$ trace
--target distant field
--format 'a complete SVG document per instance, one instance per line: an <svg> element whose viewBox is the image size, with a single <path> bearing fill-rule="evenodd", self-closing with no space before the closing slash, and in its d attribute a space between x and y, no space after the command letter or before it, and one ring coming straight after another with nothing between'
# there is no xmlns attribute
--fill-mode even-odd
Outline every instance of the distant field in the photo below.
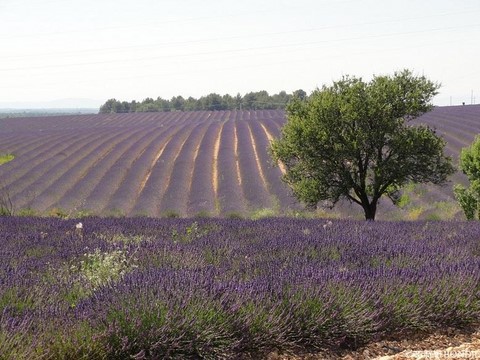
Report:
<svg viewBox="0 0 480 360"><path fill-rule="evenodd" d="M51 116L73 115L88 114L94 114L98 113L98 109L90 108L78 108L40 109L16 109L0 108L0 118L11 118L28 117Z"/></svg>
<svg viewBox="0 0 480 360"><path fill-rule="evenodd" d="M59 210L67 212L78 211L107 215L141 215L158 216L176 214L183 216L245 214L268 209L275 213L284 213L301 208L281 181L282 170L272 165L267 149L270 140L280 135L280 129L285 121L284 112L276 110L259 111L213 111L85 115L6 119L0 119L0 153L15 154L15 160L0 166L0 179L17 210L28 209L43 213ZM407 190L400 210L394 210L385 200L379 211L379 218L433 218L440 216L449 218L462 216L453 200L450 184L442 188L410 186ZM437 108L416 121L435 126L448 143L446 151L456 160L462 147L469 145L480 129L480 105ZM361 217L360 210L343 204L336 213L345 216ZM452 177L457 183L466 181L460 173Z"/></svg>

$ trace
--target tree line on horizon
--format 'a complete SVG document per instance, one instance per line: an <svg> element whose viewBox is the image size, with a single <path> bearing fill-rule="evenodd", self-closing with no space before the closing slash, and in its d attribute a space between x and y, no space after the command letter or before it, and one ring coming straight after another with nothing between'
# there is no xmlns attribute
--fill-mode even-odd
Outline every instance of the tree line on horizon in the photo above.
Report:
<svg viewBox="0 0 480 360"><path fill-rule="evenodd" d="M261 110L284 109L286 105L294 98L304 99L308 96L304 90L299 89L290 94L284 91L271 95L266 91L250 92L242 96L239 92L235 97L228 94L222 95L214 93L201 97L197 99L192 97L185 98L181 96L174 96L170 100L159 97L157 99L147 98L140 102L134 100L130 102L126 101L120 101L113 98L106 101L100 108L99 113L122 113L145 112L191 111L208 110Z"/></svg>

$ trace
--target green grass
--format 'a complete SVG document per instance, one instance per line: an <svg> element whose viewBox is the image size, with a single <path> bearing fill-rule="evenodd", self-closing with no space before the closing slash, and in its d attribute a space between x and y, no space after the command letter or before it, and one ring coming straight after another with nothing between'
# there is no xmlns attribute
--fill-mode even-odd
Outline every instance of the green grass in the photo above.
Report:
<svg viewBox="0 0 480 360"><path fill-rule="evenodd" d="M0 165L1 165L8 162L12 161L15 157L13 154L0 154Z"/></svg>

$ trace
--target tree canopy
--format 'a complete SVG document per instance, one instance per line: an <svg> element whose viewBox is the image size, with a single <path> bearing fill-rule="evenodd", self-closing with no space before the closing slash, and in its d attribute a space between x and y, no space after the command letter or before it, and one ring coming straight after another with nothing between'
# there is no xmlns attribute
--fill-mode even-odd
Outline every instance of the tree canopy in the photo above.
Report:
<svg viewBox="0 0 480 360"><path fill-rule="evenodd" d="M466 188L460 184L456 184L454 187L454 194L468 220L480 219L480 136L477 136L470 146L462 149L460 156L460 167L462 171L467 177L470 183L469 187Z"/></svg>
<svg viewBox="0 0 480 360"><path fill-rule="evenodd" d="M442 153L446 142L436 135L433 129L421 125L412 126L409 122L432 108L430 101L437 92L439 85L422 76L415 76L407 69L390 76L376 76L368 83L359 78L347 76L329 86L322 87L303 100L296 98L286 107L287 122L282 130L282 136L271 143L271 152L274 160L282 162L287 170L283 179L292 189L297 198L314 208L321 201L327 201L332 208L341 198L362 206L366 220L374 220L379 200L385 194L395 203L402 187L410 182L442 184L454 170L451 160Z"/></svg>
<svg viewBox="0 0 480 360"><path fill-rule="evenodd" d="M134 100L130 102L117 100L113 98L106 101L100 108L100 113L117 113L140 112L186 111L203 110L254 110L277 109L284 109L287 103L294 97L305 98L307 93L300 89L291 94L287 94L284 90L271 96L267 91L249 92L243 96L238 94L234 97L228 94L222 95L214 93L196 99L192 97L185 99L181 96L175 96L168 100L158 97L157 99L147 98L140 102Z"/></svg>

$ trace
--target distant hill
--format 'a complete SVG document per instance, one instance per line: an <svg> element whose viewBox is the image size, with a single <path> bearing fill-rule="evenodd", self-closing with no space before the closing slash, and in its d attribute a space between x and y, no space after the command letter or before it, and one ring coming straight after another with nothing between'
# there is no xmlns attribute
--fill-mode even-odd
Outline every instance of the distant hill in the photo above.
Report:
<svg viewBox="0 0 480 360"><path fill-rule="evenodd" d="M55 116L64 115L96 114L99 111L95 108L60 108L46 109L42 108L38 109L11 109L8 108L4 109L0 109L0 118L8 118L31 117L41 117L55 115Z"/></svg>
<svg viewBox="0 0 480 360"><path fill-rule="evenodd" d="M267 151L270 139L279 136L285 117L283 110L237 111L205 111L53 116L38 118L0 119L0 153L15 153L15 160L0 166L0 178L17 209L30 208L44 213L60 209L67 212L81 210L106 215L138 215L161 216L175 213L184 216L192 216L200 213L215 216L225 216L229 214L249 214L267 209L272 213L290 213L302 209L281 179L282 169L273 166ZM450 184L443 187L409 185L404 193L400 210L392 206L387 199L380 203L378 219L411 219L464 218L454 200ZM436 127L437 132L449 142L446 151L456 160L462 147L469 145L480 130L480 104L467 106L439 107L414 121ZM360 207L344 203L334 211L324 210L324 216L363 217ZM465 182L465 177L459 173L452 177L453 182Z"/></svg>
<svg viewBox="0 0 480 360"><path fill-rule="evenodd" d="M40 116L59 115L86 114L93 114L97 113L101 102L96 100L88 99L83 99L69 98L43 102L0 102L0 118L36 117Z"/></svg>
<svg viewBox="0 0 480 360"><path fill-rule="evenodd" d="M50 111L62 109L95 109L98 113L98 109L102 103L102 101L92 99L78 98L66 98L64 99L60 99L49 101L32 101L10 102L0 101L0 112L4 112L4 110L19 110L30 109L46 110Z"/></svg>

